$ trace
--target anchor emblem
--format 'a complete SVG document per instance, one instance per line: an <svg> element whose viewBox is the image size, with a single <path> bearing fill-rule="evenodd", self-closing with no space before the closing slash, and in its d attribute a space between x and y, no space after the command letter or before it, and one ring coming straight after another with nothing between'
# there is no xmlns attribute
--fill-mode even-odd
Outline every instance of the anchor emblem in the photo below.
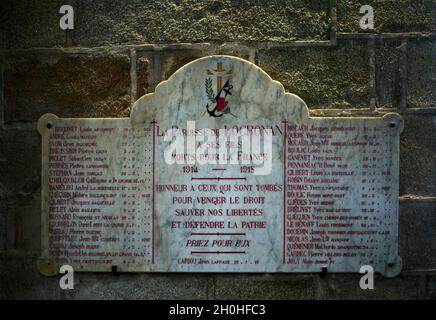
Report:
<svg viewBox="0 0 436 320"><path fill-rule="evenodd" d="M225 114L229 114L236 117L231 111L231 109L227 100L228 96L233 94L231 91L233 88L230 81L232 70L227 70L223 69L222 63L218 61L216 69L212 71L210 70L207 71L208 76L205 81L205 88L207 96L210 102L206 106L206 110L210 117L221 117ZM212 76L216 76L216 90L217 94L215 94L213 87L213 80ZM225 81L223 85L223 80Z"/></svg>

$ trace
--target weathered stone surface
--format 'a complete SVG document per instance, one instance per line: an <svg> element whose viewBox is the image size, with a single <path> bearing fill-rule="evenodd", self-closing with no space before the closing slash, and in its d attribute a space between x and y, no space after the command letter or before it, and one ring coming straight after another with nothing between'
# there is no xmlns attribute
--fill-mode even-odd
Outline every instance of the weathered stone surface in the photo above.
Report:
<svg viewBox="0 0 436 320"><path fill-rule="evenodd" d="M119 43L159 43L215 41L252 40L286 41L300 39L313 39L326 38L328 34L328 1L306 1L302 0L292 1L267 2L259 0L241 1L220 0L211 2L206 0L196 1L157 1L105 1L93 2L82 0L77 2L77 29L71 34L75 44L83 46L92 46Z"/></svg>
<svg viewBox="0 0 436 320"><path fill-rule="evenodd" d="M142 56L144 55L140 55L137 59L136 65L137 81L137 90L135 100L144 95L151 92L151 70L150 72L151 64L150 58L148 55Z"/></svg>
<svg viewBox="0 0 436 320"><path fill-rule="evenodd" d="M404 269L434 269L436 265L436 203L405 202L401 202L400 207L399 236L399 252L403 262Z"/></svg>
<svg viewBox="0 0 436 320"><path fill-rule="evenodd" d="M376 103L378 108L387 108L394 107L399 108L401 101L401 89L400 66L401 48L400 50L401 40L378 40L375 44L375 63L376 85L376 89L377 99Z"/></svg>
<svg viewBox="0 0 436 320"><path fill-rule="evenodd" d="M361 290L359 282L362 275L356 274L357 275L343 274L341 275L328 275L324 278L317 280L318 285L316 299L366 299L370 300L381 299L423 299L425 296L425 279L419 275L400 275L394 278L385 278L379 275L375 275L374 280L374 290Z"/></svg>
<svg viewBox="0 0 436 320"><path fill-rule="evenodd" d="M41 139L39 135L36 131L8 130L4 131L0 131L0 173L3 190L7 197L20 192L25 193L35 193L40 187L40 175L41 165L39 160L41 156Z"/></svg>
<svg viewBox="0 0 436 320"><path fill-rule="evenodd" d="M59 277L46 277L40 274L36 267L36 255L17 252L12 252L5 254L0 254L0 299L196 299L206 299L208 281L205 275L154 275L124 274L117 276L110 274L91 274L75 273L74 290L62 290L59 286Z"/></svg>
<svg viewBox="0 0 436 320"><path fill-rule="evenodd" d="M4 237L4 250L21 250L40 251L40 232L41 228L40 217L38 210L40 207L40 196L39 192L35 194L20 194L7 200L4 210L1 214L4 215L4 223L5 232L2 236Z"/></svg>
<svg viewBox="0 0 436 320"><path fill-rule="evenodd" d="M33 0L5 0L0 2L0 48L3 49L62 46L65 45L66 38L65 31L61 30L59 26L59 20L61 16L58 12L65 1L55 0L47 0L43 1Z"/></svg>
<svg viewBox="0 0 436 320"><path fill-rule="evenodd" d="M273 79L282 83L287 91L298 95L305 101L310 109L323 108L350 108L369 107L368 85L369 81L369 68L366 41L349 41L341 40L337 48L305 48L275 49L259 52L259 64Z"/></svg>
<svg viewBox="0 0 436 320"><path fill-rule="evenodd" d="M436 107L436 62L436 37L428 40L412 40L408 42L407 59L407 101L408 107L420 107L418 108ZM436 8L436 4L435 2L434 8Z"/></svg>
<svg viewBox="0 0 436 320"><path fill-rule="evenodd" d="M338 0L338 14L339 32L427 32L435 31L435 22L434 17L436 14L436 8L434 0L343 0ZM362 5L371 5L374 9L374 30L361 30L359 24L360 19L363 15L358 12Z"/></svg>
<svg viewBox="0 0 436 320"><path fill-rule="evenodd" d="M400 149L400 195L421 195L434 196L436 192L436 116L404 116L405 128L400 137L401 144Z"/></svg>
<svg viewBox="0 0 436 320"><path fill-rule="evenodd" d="M239 47L231 48L212 48L214 47L202 50L198 49L172 50L158 50L144 51L138 50L138 64L144 65L143 70L138 70L138 98L144 94L154 92L156 85L160 82L167 79L180 68L186 64L196 59L210 55L221 54L227 54L242 58L250 61L254 61L254 51ZM147 61L147 65L146 72L144 62Z"/></svg>
<svg viewBox="0 0 436 320"><path fill-rule="evenodd" d="M205 299L209 298L216 299L411 299L436 298L436 276L428 276L426 285L425 275L413 274L406 274L390 279L375 275L375 290L361 290L359 286L360 275L340 274L329 274L325 277L302 275L265 276L253 275L209 276L196 274L186 275L165 275L123 274L116 276L109 274L101 274L75 273L75 290L60 290L59 285L59 277L46 277L40 274L36 268L37 255L19 252L0 253L0 299Z"/></svg>
<svg viewBox="0 0 436 320"><path fill-rule="evenodd" d="M303 275L296 275L276 276L266 275L262 276L256 275L247 275L245 276L217 276L214 280L215 287L214 292L214 299L233 299L237 300L241 299L245 300L254 299L268 300L269 299L313 299L315 295L314 290L313 276Z"/></svg>
<svg viewBox="0 0 436 320"><path fill-rule="evenodd" d="M0 133L0 152L2 159L0 162L0 180L3 190L2 209L0 213L3 217L4 225L6 231L3 235L5 241L4 245L6 249L32 250L36 251L40 250L40 202L40 176L41 166L39 161L41 153L40 138L35 131L8 130Z"/></svg>
<svg viewBox="0 0 436 320"><path fill-rule="evenodd" d="M130 59L128 55L120 54L106 54L104 55L63 55L59 56L43 55L27 55L8 57L5 63L4 80L5 122L26 121L35 121L43 114L49 112L55 112L66 117L122 117L128 115L130 104Z"/></svg>
<svg viewBox="0 0 436 320"><path fill-rule="evenodd" d="M7 223L7 193L6 189L3 185L1 181L0 184L0 250L6 250L7 236L7 228L8 230ZM0 161L2 161L1 158Z"/></svg>
<svg viewBox="0 0 436 320"><path fill-rule="evenodd" d="M203 275L152 275L130 274L122 274L114 279L114 275L84 274L78 274L78 292L75 292L74 299L171 299L178 299L203 300L207 299L207 286L208 284L207 277Z"/></svg>
<svg viewBox="0 0 436 320"><path fill-rule="evenodd" d="M436 276L434 275L430 275L432 276L428 276L427 281L427 286L428 290L427 295L427 299L429 299L436 300Z"/></svg>
<svg viewBox="0 0 436 320"><path fill-rule="evenodd" d="M35 254L16 251L10 251L7 253L0 253L0 299L61 299L61 290L59 287L59 282L58 278L49 278L44 276L39 273L36 267L36 263L37 255Z"/></svg>

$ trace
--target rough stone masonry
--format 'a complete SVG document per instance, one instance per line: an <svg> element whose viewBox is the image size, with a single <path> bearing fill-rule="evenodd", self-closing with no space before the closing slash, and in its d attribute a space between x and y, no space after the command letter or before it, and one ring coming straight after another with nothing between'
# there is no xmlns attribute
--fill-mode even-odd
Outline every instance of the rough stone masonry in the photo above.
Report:
<svg viewBox="0 0 436 320"><path fill-rule="evenodd" d="M435 0L369 1L350 0L288 1L213 1L180 2L176 1L135 1L109 2L69 1L75 10L75 30L61 31L58 12L63 1L50 0L45 2L23 1L3 1L0 5L1 50L0 97L0 259L0 298L130 298L229 299L233 298L320 299L353 298L372 299L395 298L401 299L436 298L436 175L435 40ZM227 54L244 58L258 65L285 86L286 91L300 96L308 105L311 116L381 116L391 111L400 113L406 122L401 135L399 253L403 260L403 272L397 277L391 279L375 276L375 290L360 290L358 274L336 274L321 278L315 274L252 275L194 274L175 275L151 274L76 274L75 290L60 290L58 277L48 278L37 272L36 260L40 253L41 208L41 143L35 122L44 113L54 113L60 117L124 117L128 115L133 102L146 93L153 92L156 85L166 79L180 67L194 59L214 54ZM367 3L374 7L375 30L359 29L359 7Z"/></svg>

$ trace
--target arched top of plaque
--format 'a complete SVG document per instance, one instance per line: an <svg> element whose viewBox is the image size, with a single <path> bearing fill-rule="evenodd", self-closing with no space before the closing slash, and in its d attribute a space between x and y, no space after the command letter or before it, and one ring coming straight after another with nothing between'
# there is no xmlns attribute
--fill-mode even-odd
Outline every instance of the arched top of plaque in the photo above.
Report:
<svg viewBox="0 0 436 320"><path fill-rule="evenodd" d="M304 101L294 94L286 93L282 84L277 81L272 80L268 74L252 63L240 58L222 55L218 55L197 59L179 69L166 81L160 83L156 88L155 92L145 95L134 103L131 113L131 120L133 125L148 123L154 120L172 123L178 123L189 120L201 121L204 125L235 124L241 121L261 122L267 119L293 119L297 122L303 122L308 116L308 109Z"/></svg>

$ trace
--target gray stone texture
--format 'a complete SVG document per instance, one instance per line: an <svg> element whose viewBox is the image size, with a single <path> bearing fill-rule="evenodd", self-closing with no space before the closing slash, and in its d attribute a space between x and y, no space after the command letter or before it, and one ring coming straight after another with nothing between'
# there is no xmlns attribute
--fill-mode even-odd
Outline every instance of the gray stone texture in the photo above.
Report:
<svg viewBox="0 0 436 320"><path fill-rule="evenodd" d="M306 275L255 275L239 276L232 275L228 276L217 276L214 280L214 299L274 299L278 300L287 299L314 299L314 277Z"/></svg>
<svg viewBox="0 0 436 320"><path fill-rule="evenodd" d="M398 39L384 40L377 39L375 46L375 65L376 87L376 104L378 108L399 108L401 103L401 85L402 85L400 72L401 60L401 40Z"/></svg>
<svg viewBox="0 0 436 320"><path fill-rule="evenodd" d="M61 290L59 286L60 277L47 277L40 274L36 268L36 254L26 254L17 251L6 254L0 254L0 299L112 299L207 299L208 281L205 275L165 275L123 274L117 275L109 274L75 273L74 282L75 290Z"/></svg>
<svg viewBox="0 0 436 320"><path fill-rule="evenodd" d="M310 109L335 108L350 108L369 107L369 95L368 91L369 77L368 53L366 40L358 41L351 41L339 40L337 48L303 48L273 49L259 52L259 66L267 72L273 79L281 82L287 91L299 95L306 103Z"/></svg>
<svg viewBox="0 0 436 320"><path fill-rule="evenodd" d="M435 107L436 105L436 62L436 38L421 40L408 41L407 60L407 101L408 107L422 108Z"/></svg>
<svg viewBox="0 0 436 320"><path fill-rule="evenodd" d="M401 203L400 208L399 235L399 253L403 261L403 270L426 270L434 268L436 264L436 202L430 203L423 203L409 202L407 203Z"/></svg>
<svg viewBox="0 0 436 320"><path fill-rule="evenodd" d="M301 299L415 299L434 298L436 287L434 277L428 277L426 281L426 275L417 273L406 273L394 278L385 278L376 274L374 282L374 290L360 290L359 282L361 275L357 274L329 274L323 278L318 275L222 275L188 274L180 275L170 274L166 275L160 274L122 274L118 275L106 274L75 273L74 284L74 290L60 290L59 285L60 276L52 277L46 277L38 273L35 267L36 254L25 254L18 252L12 252L8 254L0 254L0 299L155 299ZM430 295L426 296L427 288Z"/></svg>
<svg viewBox="0 0 436 320"><path fill-rule="evenodd" d="M410 116L404 115L405 124L404 129L400 137L400 195L409 195L432 196L436 195L436 115L424 116Z"/></svg>
<svg viewBox="0 0 436 320"><path fill-rule="evenodd" d="M121 117L129 115L130 99L130 58L127 54L68 55L21 55L6 59L4 70L4 114L6 123L19 121L34 122L45 113L54 113L62 117Z"/></svg>
<svg viewBox="0 0 436 320"><path fill-rule="evenodd" d="M214 1L203 0L197 1L179 1L161 0L145 1L141 0L129 1L88 1L82 0L77 2L77 28L72 34L73 44L83 46L93 46L113 44L189 42L266 40L279 42L300 39L325 39L328 35L328 1L274 1L266 2L261 0L235 1L226 0Z"/></svg>
<svg viewBox="0 0 436 320"><path fill-rule="evenodd" d="M374 290L367 289L363 291L360 287L359 282L362 275L358 274L332 274L318 280L318 291L317 299L325 299L329 300L338 299L357 299L368 300L391 299L399 300L418 299L425 299L425 276L417 274L407 275L403 274L393 278L387 278L377 275L374 278Z"/></svg>
<svg viewBox="0 0 436 320"><path fill-rule="evenodd" d="M59 20L61 16L58 12L65 1L57 0L46 0L42 1L34 0L6 0L0 2L0 49L64 46L66 43L66 33L59 28Z"/></svg>
<svg viewBox="0 0 436 320"><path fill-rule="evenodd" d="M86 47L119 44L222 41L254 41L265 40L277 42L312 39L327 39L329 28L329 8L328 1L308 1L304 0L290 1L271 1L267 2L260 0L238 1L225 0L215 1L203 0L195 1L155 0L92 1L78 0L72 2L75 12L75 29L66 33L57 26L61 16L58 12L60 7L65 1L52 0L43 2L21 0L15 1L8 0L0 7L3 12L0 27L10 31L2 35L3 48L22 48L63 46L71 41L73 45Z"/></svg>
<svg viewBox="0 0 436 320"><path fill-rule="evenodd" d="M40 181L41 171L41 164L39 160L41 153L41 139L39 134L35 131L9 130L7 131L0 131L0 154L2 158L0 162L0 179L3 192L3 198L1 199L0 214L5 224L1 225L6 229L2 232L3 248L7 250L40 250L40 209L41 205L40 192L41 185Z"/></svg>
<svg viewBox="0 0 436 320"><path fill-rule="evenodd" d="M429 276L427 279L427 286L428 292L427 299L430 299L435 300L436 298L436 276L432 275L434 276Z"/></svg>

